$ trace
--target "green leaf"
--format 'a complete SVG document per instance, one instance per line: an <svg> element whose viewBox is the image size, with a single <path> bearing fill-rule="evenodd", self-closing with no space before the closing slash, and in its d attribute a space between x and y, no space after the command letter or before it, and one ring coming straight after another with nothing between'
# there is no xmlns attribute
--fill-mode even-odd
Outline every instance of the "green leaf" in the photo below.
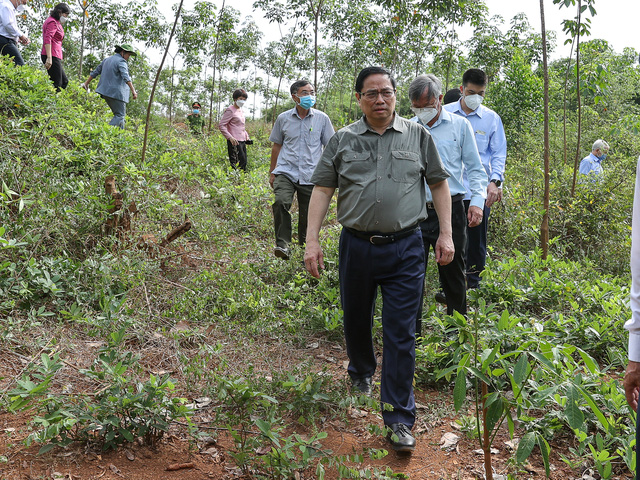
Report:
<svg viewBox="0 0 640 480"><path fill-rule="evenodd" d="M506 330L509 328L510 322L509 323L510 316L508 311L504 310L502 314L498 323L498 329L502 331Z"/></svg>
<svg viewBox="0 0 640 480"><path fill-rule="evenodd" d="M527 355L523 352L520 356L514 368L513 376L515 381L517 385L521 387L526 377L528 370L529 365Z"/></svg>
<svg viewBox="0 0 640 480"><path fill-rule="evenodd" d="M466 396L466 377L465 370L460 370L457 375L453 393L454 401L454 407L456 411L459 411L462 406Z"/></svg>
<svg viewBox="0 0 640 480"><path fill-rule="evenodd" d="M536 441L536 434L533 432L529 432L522 438L518 444L518 448L516 454L516 460L519 464L523 463L530 455L535 445Z"/></svg>
<svg viewBox="0 0 640 480"><path fill-rule="evenodd" d="M134 440L134 436L131 431L128 430L124 428L120 427L118 430L120 434L121 435L129 442L133 442Z"/></svg>
<svg viewBox="0 0 640 480"><path fill-rule="evenodd" d="M494 428L501 417L504 409L503 404L502 398L498 397L495 401L488 406L487 411L486 423L486 428L491 432Z"/></svg>
<svg viewBox="0 0 640 480"><path fill-rule="evenodd" d="M550 464L549 459L550 447L548 443L541 434L537 434L537 442L541 452L547 478L550 476Z"/></svg>
<svg viewBox="0 0 640 480"><path fill-rule="evenodd" d="M565 411L566 413L569 425L573 429L578 429L582 427L584 423L584 415L576 403L570 399L567 403Z"/></svg>
<svg viewBox="0 0 640 480"><path fill-rule="evenodd" d="M39 455L43 454L49 451L55 447L56 445L52 443L47 443L49 444L44 445L39 449L38 454Z"/></svg>
<svg viewBox="0 0 640 480"><path fill-rule="evenodd" d="M589 369L590 373L595 374L600 372L599 368L597 364L591 356L586 352L581 349L578 348L577 350L588 369Z"/></svg>
<svg viewBox="0 0 640 480"><path fill-rule="evenodd" d="M610 424L591 396L586 391L579 387L579 390L585 400L602 425L603 428L607 431L611 431L611 426Z"/></svg>

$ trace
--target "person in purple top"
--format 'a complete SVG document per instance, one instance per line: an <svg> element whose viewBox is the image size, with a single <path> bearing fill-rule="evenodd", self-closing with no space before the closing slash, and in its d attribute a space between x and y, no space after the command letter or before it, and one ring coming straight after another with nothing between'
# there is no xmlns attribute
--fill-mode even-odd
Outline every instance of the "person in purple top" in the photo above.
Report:
<svg viewBox="0 0 640 480"><path fill-rule="evenodd" d="M69 6L65 3L59 3L51 10L50 15L44 23L42 28L43 32L43 47L41 53L41 59L57 91L67 88L68 83L68 79L63 68L62 61L63 57L62 44L64 37L64 31L63 26L67 22L70 11Z"/></svg>

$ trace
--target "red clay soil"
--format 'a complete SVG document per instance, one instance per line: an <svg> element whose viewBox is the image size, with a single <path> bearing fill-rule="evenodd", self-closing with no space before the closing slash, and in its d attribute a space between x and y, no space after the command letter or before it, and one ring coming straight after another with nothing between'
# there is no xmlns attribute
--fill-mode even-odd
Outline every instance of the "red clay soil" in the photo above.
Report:
<svg viewBox="0 0 640 480"><path fill-rule="evenodd" d="M39 445L27 449L21 441L28 435L28 416L2 413L0 417L0 454L7 459L0 463L0 480L50 479L55 480L131 479L142 480L176 479L185 480L254 478L242 475L227 452L231 445L228 436L220 435L217 441L208 445L197 445L190 443L183 428L178 426L153 448L131 444L114 452L95 452L80 446L72 446L66 449L55 449L43 455L37 455ZM417 398L419 405L418 423L414 429L418 442L415 452L411 455L400 455L390 450L389 455L381 460L366 462L358 468L368 466L391 467L395 473L402 472L412 479L483 479L483 456L473 451L478 449L478 444L469 440L467 436L451 427L451 418L433 418L427 411L448 402L447 395L437 392L418 392ZM381 424L375 413L357 410L349 413L349 424L330 420L322 428L329 435L322 443L324 448L332 450L337 456L362 452L363 448L389 448L385 440L366 431L368 423ZM583 477L581 472L571 470L558 458L563 448L553 445L551 462L553 466L551 478L564 480ZM499 452L493 455L495 472L506 476L508 459L513 455L504 443L509 437L501 433L494 444ZM526 471L518 473L517 478L544 479L544 470L539 455L533 455ZM440 449L440 439L445 432L453 432L461 437L457 448L449 453ZM295 478L315 479L315 469L309 469ZM338 478L337 472L328 471L327 479ZM619 476L616 478L631 478L631 476Z"/></svg>

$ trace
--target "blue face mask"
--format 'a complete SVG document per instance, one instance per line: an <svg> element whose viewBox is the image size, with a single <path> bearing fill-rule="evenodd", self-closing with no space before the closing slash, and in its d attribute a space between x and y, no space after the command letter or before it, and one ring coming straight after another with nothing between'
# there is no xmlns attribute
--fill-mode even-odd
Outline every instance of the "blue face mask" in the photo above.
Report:
<svg viewBox="0 0 640 480"><path fill-rule="evenodd" d="M299 103L299 104L302 108L307 110L311 108L314 104L315 106L316 99L315 95L306 95L308 96L299 97L300 102Z"/></svg>
<svg viewBox="0 0 640 480"><path fill-rule="evenodd" d="M607 154L603 154L602 156L598 157L600 161L602 161L606 159L607 158Z"/></svg>
<svg viewBox="0 0 640 480"><path fill-rule="evenodd" d="M193 113L195 114L199 114L200 112L200 110L198 109L193 109Z"/></svg>

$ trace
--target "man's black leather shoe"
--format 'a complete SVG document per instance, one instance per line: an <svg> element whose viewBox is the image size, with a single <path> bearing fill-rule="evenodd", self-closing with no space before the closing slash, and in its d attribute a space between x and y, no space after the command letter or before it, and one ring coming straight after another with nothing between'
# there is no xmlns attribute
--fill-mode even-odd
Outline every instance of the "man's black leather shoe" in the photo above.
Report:
<svg viewBox="0 0 640 480"><path fill-rule="evenodd" d="M352 389L362 394L370 397L372 394L372 377L365 377L363 378L352 379Z"/></svg>
<svg viewBox="0 0 640 480"><path fill-rule="evenodd" d="M411 433L410 429L407 425L400 423L395 423L388 426L390 432L386 435L393 449L400 452L411 452L415 449L416 441L414 437Z"/></svg>
<svg viewBox="0 0 640 480"><path fill-rule="evenodd" d="M444 292L442 291L438 291L435 295L435 301L438 303L445 305L447 304L446 296Z"/></svg>

